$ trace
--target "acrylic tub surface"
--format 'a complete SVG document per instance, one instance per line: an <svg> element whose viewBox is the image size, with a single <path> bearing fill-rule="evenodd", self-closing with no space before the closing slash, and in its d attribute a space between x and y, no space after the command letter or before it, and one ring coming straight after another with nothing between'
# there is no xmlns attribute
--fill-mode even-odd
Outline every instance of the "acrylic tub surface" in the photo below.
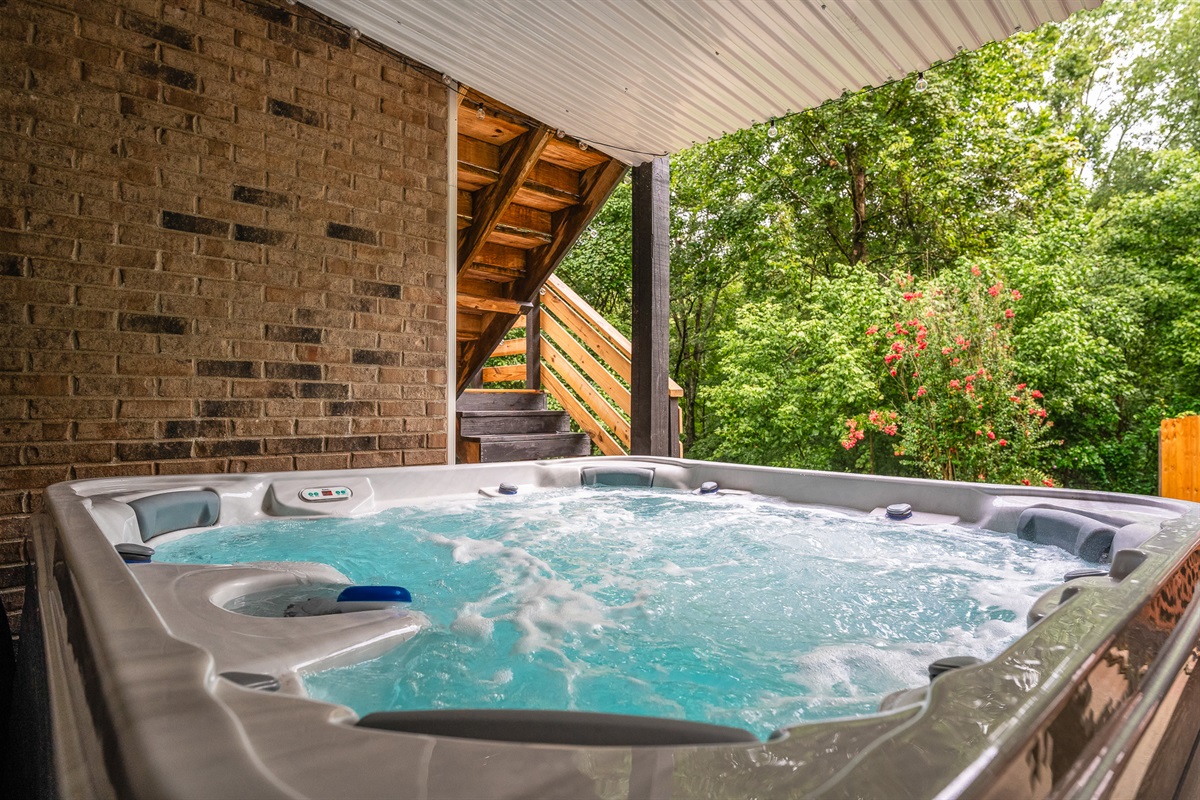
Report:
<svg viewBox="0 0 1200 800"><path fill-rule="evenodd" d="M1002 797L1057 793L1066 797L1167 796L1198 781L1187 760L1200 729L1200 686L1189 678L1200 634L1200 615L1188 606L1200 572L1200 505L1111 494L918 481L634 457L473 466L77 481L48 489L48 514L35 522L31 625L22 654L22 679L40 685L48 701L25 711L43 722L51 760L38 780L41 788L65 797L335 797L380 795L433 798L632 797ZM123 563L113 545L141 542L149 524L162 529L147 544L189 534L172 526L206 523L211 493L219 497L218 526L274 517L363 514L424 497L496 493L501 482L529 488L580 485L582 469L618 467L627 475L651 470L653 486L694 489L704 483L877 517L892 503L912 505L910 524L953 522L1104 550L1122 544L1109 575L1077 578L1047 593L1030 614L1041 620L992 663L951 672L894 700L888 712L798 726L767 742L704 743L704 736L674 745L621 744L620 739L600 745L497 741L358 726L353 711L304 698L297 671L360 662L402 644L426 623L421 613L385 609L294 619L259 617L224 610L229 601L275 588L339 582L338 572L320 564L187 565ZM187 492L188 506L139 499L170 492Z"/></svg>

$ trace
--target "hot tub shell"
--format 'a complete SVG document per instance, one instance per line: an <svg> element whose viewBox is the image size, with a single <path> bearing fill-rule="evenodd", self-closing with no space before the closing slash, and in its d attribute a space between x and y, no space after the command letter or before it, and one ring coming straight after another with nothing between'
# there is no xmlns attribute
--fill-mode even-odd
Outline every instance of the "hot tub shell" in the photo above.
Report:
<svg viewBox="0 0 1200 800"><path fill-rule="evenodd" d="M1200 730L1200 682L1191 677L1200 656L1200 614L1190 603L1200 572L1200 504L1105 493L858 476L657 458L626 457L443 467L87 480L58 484L46 490L47 512L35 520L18 681L22 781L41 796L150 798L395 796L429 798L666 797L807 797L952 798L1200 796L1200 770L1190 766ZM274 587L338 580L337 571L320 564L124 564L113 545L143 540L131 500L165 492L210 491L220 496L218 526L284 516L355 515L436 496L478 496L506 483L529 489L579 485L583 468L653 469L653 486L692 490L704 484L879 517L890 503L909 503L916 513L902 524L953 523L1012 533L1029 508L1077 515L1117 529L1117 544L1137 543L1112 554L1111 574L1071 580L1038 601L1039 622L991 663L947 673L881 714L794 726L769 742L687 746L591 747L469 739L368 729L350 709L305 698L297 671L362 661L401 644L424 624L420 614L381 610L299 619L254 617L224 610L228 600ZM249 688L220 675L241 672L277 677L280 691ZM348 487L347 498L318 504L301 499L305 488Z"/></svg>

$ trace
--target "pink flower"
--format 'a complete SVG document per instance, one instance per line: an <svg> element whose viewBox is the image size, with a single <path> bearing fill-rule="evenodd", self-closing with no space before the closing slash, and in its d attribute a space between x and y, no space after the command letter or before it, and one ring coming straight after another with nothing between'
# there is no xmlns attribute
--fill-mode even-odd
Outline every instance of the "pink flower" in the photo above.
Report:
<svg viewBox="0 0 1200 800"><path fill-rule="evenodd" d="M988 288L988 294L993 297L998 296L1003 287L999 282Z"/></svg>
<svg viewBox="0 0 1200 800"><path fill-rule="evenodd" d="M878 330L877 326L871 325L866 331L866 335L874 335Z"/></svg>
<svg viewBox="0 0 1200 800"><path fill-rule="evenodd" d="M916 396L919 397L923 396L927 393L925 386L920 386L917 391Z"/></svg>
<svg viewBox="0 0 1200 800"><path fill-rule="evenodd" d="M972 266L971 271L972 275L978 277L981 275L981 269L977 266Z"/></svg>
<svg viewBox="0 0 1200 800"><path fill-rule="evenodd" d="M1009 400L1013 402L1019 402L1019 398L1016 396L1009 396Z"/></svg>
<svg viewBox="0 0 1200 800"><path fill-rule="evenodd" d="M1021 478L1021 483L1026 486L1032 485L1029 479L1025 478L1023 478L1022 480Z"/></svg>
<svg viewBox="0 0 1200 800"><path fill-rule="evenodd" d="M986 432L986 434L989 440L995 440L996 436L994 432L990 430Z"/></svg>
<svg viewBox="0 0 1200 800"><path fill-rule="evenodd" d="M856 443L854 440L846 439L848 440L842 440L841 444L844 448L848 450L854 447Z"/></svg>
<svg viewBox="0 0 1200 800"><path fill-rule="evenodd" d="M895 342L891 345L891 349L896 353L902 353L906 350L906 345L902 342Z"/></svg>
<svg viewBox="0 0 1200 800"><path fill-rule="evenodd" d="M1018 383L1016 387L1017 390L1023 390L1027 387L1025 383Z"/></svg>
<svg viewBox="0 0 1200 800"><path fill-rule="evenodd" d="M1011 292L1012 297L1016 300L1022 299L1022 294L1018 290L1014 289Z"/></svg>
<svg viewBox="0 0 1200 800"><path fill-rule="evenodd" d="M1005 317L1009 319L1013 318L1015 315L1014 311L1010 308L1005 310Z"/></svg>
<svg viewBox="0 0 1200 800"><path fill-rule="evenodd" d="M923 297L923 294L920 292L907 292L903 294L903 300L906 302L910 302L916 299Z"/></svg>
<svg viewBox="0 0 1200 800"><path fill-rule="evenodd" d="M878 411L874 410L869 412L868 418L869 422L873 424L877 424L880 420L880 416Z"/></svg>
<svg viewBox="0 0 1200 800"><path fill-rule="evenodd" d="M961 385L959 380L954 379L949 382L949 387L953 389L958 389Z"/></svg>
<svg viewBox="0 0 1200 800"><path fill-rule="evenodd" d="M1054 481L1050 478L1045 478L1042 482L1045 486L1050 487L1054 487Z"/></svg>
<svg viewBox="0 0 1200 800"><path fill-rule="evenodd" d="M897 375L897 370L893 368L893 369L890 370L890 374L893 378Z"/></svg>
<svg viewBox="0 0 1200 800"><path fill-rule="evenodd" d="M1031 391L1031 396L1036 399L1042 399L1043 395L1040 391L1036 390Z"/></svg>
<svg viewBox="0 0 1200 800"><path fill-rule="evenodd" d="M998 445L1002 447L1007 445L1008 444L1007 440L1006 440L1002 438L997 443Z"/></svg>
<svg viewBox="0 0 1200 800"><path fill-rule="evenodd" d="M897 427L894 423L881 428L882 432L890 436L895 436L897 433Z"/></svg>
<svg viewBox="0 0 1200 800"><path fill-rule="evenodd" d="M981 436L983 434L982 430L977 429L975 433L976 433L977 436Z"/></svg>
<svg viewBox="0 0 1200 800"><path fill-rule="evenodd" d="M950 347L943 347L940 352L944 355L948 355L952 352L952 348Z"/></svg>

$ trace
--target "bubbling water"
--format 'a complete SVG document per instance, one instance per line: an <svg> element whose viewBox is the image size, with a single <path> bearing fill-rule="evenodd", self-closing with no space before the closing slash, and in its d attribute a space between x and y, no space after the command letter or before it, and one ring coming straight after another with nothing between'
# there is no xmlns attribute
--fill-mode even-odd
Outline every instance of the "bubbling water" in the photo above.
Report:
<svg viewBox="0 0 1200 800"><path fill-rule="evenodd" d="M1016 537L953 526L919 526L787 504L753 496L702 496L662 489L584 488L548 490L523 496L411 505L356 519L284 520L198 532L160 547L158 560L193 562L314 561L330 564L356 583L403 584L433 624L406 644L375 660L304 676L311 697L349 706L360 714L383 710L457 708L567 709L662 716L744 727L762 735L792 723L872 712L886 693L925 682L927 664L948 654L994 658L1024 630L1024 616L1036 598L1084 562L1060 550L1019 541Z"/></svg>

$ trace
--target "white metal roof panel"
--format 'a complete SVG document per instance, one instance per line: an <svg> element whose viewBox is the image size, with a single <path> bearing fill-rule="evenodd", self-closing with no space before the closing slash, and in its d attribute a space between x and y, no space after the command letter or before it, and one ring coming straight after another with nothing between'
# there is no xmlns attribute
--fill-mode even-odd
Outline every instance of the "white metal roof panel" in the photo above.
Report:
<svg viewBox="0 0 1200 800"><path fill-rule="evenodd" d="M483 93L633 164L796 110L814 106L849 89L881 84L978 46L1100 4L1101 0L305 0L305 4Z"/></svg>

